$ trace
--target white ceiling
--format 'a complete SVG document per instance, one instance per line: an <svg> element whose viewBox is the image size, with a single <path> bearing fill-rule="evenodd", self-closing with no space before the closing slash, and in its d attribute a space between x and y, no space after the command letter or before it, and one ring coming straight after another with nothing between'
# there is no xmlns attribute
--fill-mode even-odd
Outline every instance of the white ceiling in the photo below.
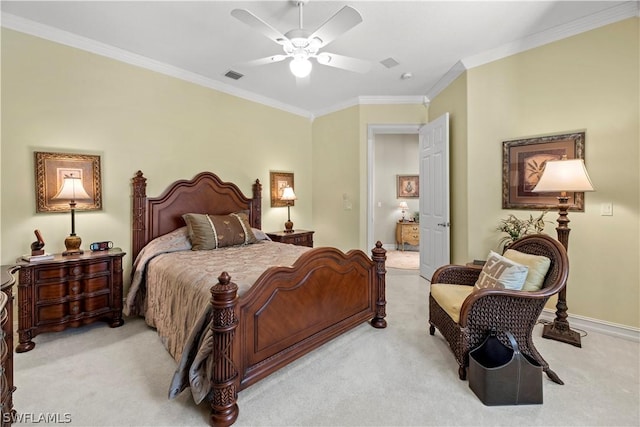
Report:
<svg viewBox="0 0 640 427"><path fill-rule="evenodd" d="M300 84L288 70L288 61L256 67L242 66L246 61L280 53L281 47L231 16L230 11L235 8L247 9L283 33L298 26L298 9L293 1L5 1L1 3L3 26L43 37L149 68L303 115L314 116L364 100L392 102L413 101L434 95L453 74L451 70L468 68L520 51L638 14L638 2L590 1L330 1L312 0L304 6L304 27L313 31L346 4L356 8L364 21L328 45L324 50L371 61L371 71L364 75L316 64L307 83ZM391 56L400 64L388 69L379 62ZM239 71L244 77L236 81L223 76L229 70ZM401 75L408 72L414 76L410 79L401 79Z"/></svg>

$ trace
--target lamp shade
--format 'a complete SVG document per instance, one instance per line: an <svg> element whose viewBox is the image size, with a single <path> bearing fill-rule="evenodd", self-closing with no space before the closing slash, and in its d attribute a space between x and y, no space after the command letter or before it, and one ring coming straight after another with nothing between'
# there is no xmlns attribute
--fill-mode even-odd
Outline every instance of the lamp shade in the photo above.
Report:
<svg viewBox="0 0 640 427"><path fill-rule="evenodd" d="M406 210L408 209L408 205L407 202L403 201L399 203L399 209Z"/></svg>
<svg viewBox="0 0 640 427"><path fill-rule="evenodd" d="M532 192L578 192L595 191L589 177L582 159L571 159L569 160L559 160L547 161L542 176Z"/></svg>
<svg viewBox="0 0 640 427"><path fill-rule="evenodd" d="M292 187L288 186L284 188L283 193L281 197L281 200L288 201L292 201L297 199Z"/></svg>
<svg viewBox="0 0 640 427"><path fill-rule="evenodd" d="M64 200L90 200L91 196L88 195L83 186L81 178L70 175L71 176L65 176L63 180L63 184L56 195L51 199Z"/></svg>

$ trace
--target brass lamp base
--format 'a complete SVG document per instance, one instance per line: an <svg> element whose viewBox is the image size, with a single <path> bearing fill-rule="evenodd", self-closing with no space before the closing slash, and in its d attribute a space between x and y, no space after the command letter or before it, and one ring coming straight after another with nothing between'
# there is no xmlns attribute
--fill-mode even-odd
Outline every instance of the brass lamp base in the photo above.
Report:
<svg viewBox="0 0 640 427"><path fill-rule="evenodd" d="M294 231L293 228L293 222L289 220L285 222L285 228L284 232L287 233L291 233Z"/></svg>
<svg viewBox="0 0 640 427"><path fill-rule="evenodd" d="M81 254L85 253L80 248L82 241L80 237L73 234L65 238L65 244L66 250L61 254L64 256Z"/></svg>
<svg viewBox="0 0 640 427"><path fill-rule="evenodd" d="M551 324L543 326L543 330L542 337L544 338L556 340L562 342L576 346L581 348L581 338L579 333L570 329L568 323L562 323L555 321Z"/></svg>

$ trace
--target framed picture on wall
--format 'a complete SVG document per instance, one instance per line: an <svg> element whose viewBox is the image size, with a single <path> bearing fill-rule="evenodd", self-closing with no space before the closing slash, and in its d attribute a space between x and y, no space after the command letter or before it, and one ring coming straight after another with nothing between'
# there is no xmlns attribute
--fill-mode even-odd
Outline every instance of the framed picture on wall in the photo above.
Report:
<svg viewBox="0 0 640 427"><path fill-rule="evenodd" d="M70 212L69 199L62 199L55 197L61 189L65 177L73 177L78 178L89 199L77 199L76 210L102 210L100 155L41 152L34 152L36 187L36 212Z"/></svg>
<svg viewBox="0 0 640 427"><path fill-rule="evenodd" d="M287 201L281 200L282 194L285 188L289 186L295 191L294 184L294 174L290 172L280 172L272 171L270 174L271 207L278 207L295 206L295 200Z"/></svg>
<svg viewBox="0 0 640 427"><path fill-rule="evenodd" d="M565 155L567 159L584 159L585 139L585 132L572 133L513 140L503 142L502 193L502 209L520 209L543 210L556 208L558 204L557 194L551 193L537 193L531 192L539 181L547 161L552 160L561 160ZM570 209L574 211L584 211L584 192L568 192Z"/></svg>
<svg viewBox="0 0 640 427"><path fill-rule="evenodd" d="M397 198L419 198L419 175L397 175Z"/></svg>

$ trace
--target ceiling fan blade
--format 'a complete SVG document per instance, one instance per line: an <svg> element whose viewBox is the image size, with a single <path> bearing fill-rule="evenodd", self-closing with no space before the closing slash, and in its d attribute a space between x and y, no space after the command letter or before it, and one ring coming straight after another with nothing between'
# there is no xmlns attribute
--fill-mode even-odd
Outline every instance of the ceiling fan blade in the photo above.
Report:
<svg viewBox="0 0 640 427"><path fill-rule="evenodd" d="M274 63L279 62L284 60L289 56L285 55L279 54L278 55L274 55L254 60L249 61L242 64L240 65L252 66L256 66Z"/></svg>
<svg viewBox="0 0 640 427"><path fill-rule="evenodd" d="M320 64L355 72L362 73L367 73L371 68L371 63L368 61L346 56L325 52L316 55L316 60Z"/></svg>
<svg viewBox="0 0 640 427"><path fill-rule="evenodd" d="M339 36L363 21L362 17L357 10L349 6L345 6L341 9L318 28L308 39L318 38L321 42L320 47L325 46L334 40Z"/></svg>
<svg viewBox="0 0 640 427"><path fill-rule="evenodd" d="M244 9L232 9L231 15L255 30L256 30L275 42L282 45L288 40L283 34L252 13Z"/></svg>

